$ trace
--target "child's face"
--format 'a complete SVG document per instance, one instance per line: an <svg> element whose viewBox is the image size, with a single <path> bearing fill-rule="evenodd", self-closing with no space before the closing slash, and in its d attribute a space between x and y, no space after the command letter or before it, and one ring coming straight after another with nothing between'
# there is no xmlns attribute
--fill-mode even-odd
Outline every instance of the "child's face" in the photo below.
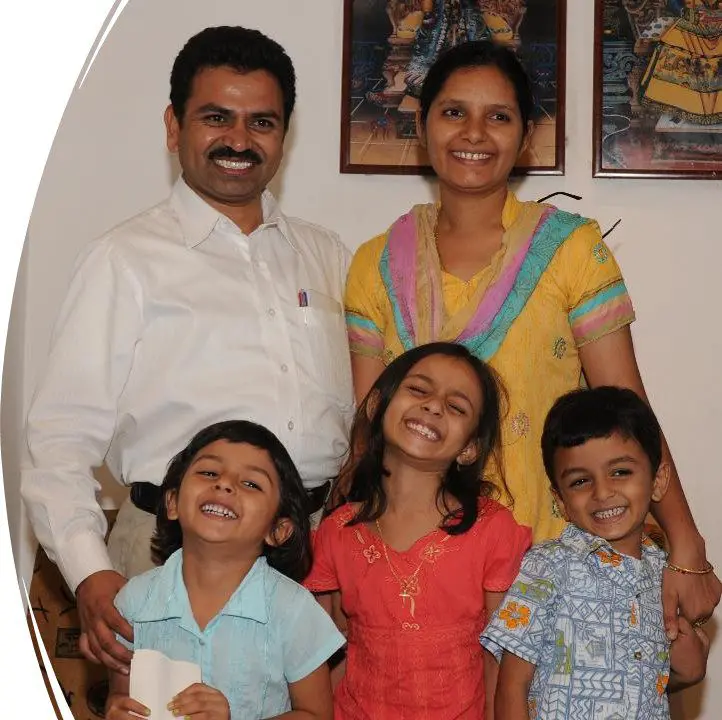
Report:
<svg viewBox="0 0 722 720"><path fill-rule="evenodd" d="M185 545L196 538L209 543L236 543L240 550L261 548L265 541L273 542L272 534L280 500L280 479L268 452L246 443L232 443L225 440L218 440L208 445L197 453L183 477L179 490L169 492L166 498L169 519L180 521Z"/></svg>
<svg viewBox="0 0 722 720"><path fill-rule="evenodd" d="M589 440L575 447L557 449L554 456L554 471L557 488L556 494L567 520L589 533L604 538L617 552L636 557L640 556L643 525L652 500L659 501L667 488L668 466L663 463L655 476L648 457L636 440L613 433L610 437Z"/></svg>
<svg viewBox="0 0 722 720"><path fill-rule="evenodd" d="M383 419L383 433L388 453L400 453L408 460L421 461L423 469L446 471L450 463L457 460L468 463L475 461L476 451L470 440L477 427L482 409L483 398L478 379L472 368L462 359L441 355L431 355L414 365L390 401Z"/></svg>

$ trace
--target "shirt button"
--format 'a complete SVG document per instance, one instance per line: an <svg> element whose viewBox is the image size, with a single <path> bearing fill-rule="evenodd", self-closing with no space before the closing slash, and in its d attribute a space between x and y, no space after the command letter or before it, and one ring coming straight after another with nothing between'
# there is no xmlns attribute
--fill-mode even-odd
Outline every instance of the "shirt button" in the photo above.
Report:
<svg viewBox="0 0 722 720"><path fill-rule="evenodd" d="M640 660L642 659L642 652L640 651L635 651L633 655L634 659L639 661Z"/></svg>
<svg viewBox="0 0 722 720"><path fill-rule="evenodd" d="M289 430L293 430L294 428L294 423L292 420L288 422L287 426Z"/></svg>
<svg viewBox="0 0 722 720"><path fill-rule="evenodd" d="M284 373L288 372L288 365L284 363L284 364L281 365L281 369Z"/></svg>
<svg viewBox="0 0 722 720"><path fill-rule="evenodd" d="M270 317L274 317L276 313L275 309L273 308L269 308L267 312L267 313Z"/></svg>
<svg viewBox="0 0 722 720"><path fill-rule="evenodd" d="M206 643L204 639L200 639L199 641L199 645L202 647L205 646Z"/></svg>

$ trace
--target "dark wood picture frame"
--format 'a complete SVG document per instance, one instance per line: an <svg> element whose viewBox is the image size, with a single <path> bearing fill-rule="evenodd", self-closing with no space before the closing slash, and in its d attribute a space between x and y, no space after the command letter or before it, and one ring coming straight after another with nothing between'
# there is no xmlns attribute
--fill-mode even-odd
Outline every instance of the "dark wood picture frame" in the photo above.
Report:
<svg viewBox="0 0 722 720"><path fill-rule="evenodd" d="M722 179L722 61L691 53L689 47L699 47L703 54L710 47L722 48L722 0L697 0L697 7L689 8L680 0L595 0L595 38L593 135L594 177L697 179ZM719 90L708 92L707 87L714 87L716 71ZM670 9L676 1L680 7L677 16Z"/></svg>
<svg viewBox="0 0 722 720"><path fill-rule="evenodd" d="M423 14L422 5L432 0L344 0L343 54L340 171L354 174L423 175L434 174L416 137L415 124L417 101L412 92L404 92L405 64L413 53L414 29L438 21L438 13ZM505 41L521 38L521 54L535 87L537 126L528 149L513 174L563 175L565 151L566 0L443 0L444 11L451 7L472 6L480 8L485 22L495 37ZM410 12L393 27L392 11L400 7ZM519 11L514 17L503 15L506 7ZM530 11L534 15L535 23L528 22ZM434 7L442 4L442 0L433 0ZM549 17L542 17L546 7Z"/></svg>

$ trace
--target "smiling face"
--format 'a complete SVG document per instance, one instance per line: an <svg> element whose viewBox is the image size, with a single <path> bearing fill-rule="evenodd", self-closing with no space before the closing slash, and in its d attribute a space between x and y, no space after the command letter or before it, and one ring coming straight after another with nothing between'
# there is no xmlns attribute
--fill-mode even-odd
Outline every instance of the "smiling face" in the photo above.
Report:
<svg viewBox="0 0 722 720"><path fill-rule="evenodd" d="M617 552L639 558L643 526L651 501L659 501L666 492L670 467L663 462L655 475L648 457L636 440L614 433L608 437L589 440L578 446L556 449L554 456L554 478L557 489L555 493L567 520L589 533L605 539Z"/></svg>
<svg viewBox="0 0 722 720"><path fill-rule="evenodd" d="M459 68L450 75L431 104L421 136L442 188L463 192L482 192L486 194L505 187L510 173L519 155L526 147L530 133L526 134L513 85L501 71L493 66Z"/></svg>
<svg viewBox="0 0 722 720"><path fill-rule="evenodd" d="M283 96L279 83L270 73L260 70L240 73L229 67L204 68L194 78L182 121L175 117L170 105L165 114L168 150L178 153L185 182L219 212L228 215L228 210L260 201L260 195L278 170L283 154L284 124Z"/></svg>
<svg viewBox="0 0 722 720"><path fill-rule="evenodd" d="M239 551L261 552L264 543L277 544L284 540L275 533L280 499L279 477L268 452L246 443L232 443L225 440L218 440L205 447L196 454L183 477L178 491L167 491L166 502L169 520L179 520L183 535L184 548L188 543L231 543L238 546Z"/></svg>
<svg viewBox="0 0 722 720"><path fill-rule="evenodd" d="M400 455L418 467L433 471L446 472L450 464L458 459L464 465L474 461L477 454L473 436L479 422L483 400L479 380L471 367L462 359L439 354L426 357L413 366L391 399L383 417L383 433L386 447L385 460L394 455Z"/></svg>

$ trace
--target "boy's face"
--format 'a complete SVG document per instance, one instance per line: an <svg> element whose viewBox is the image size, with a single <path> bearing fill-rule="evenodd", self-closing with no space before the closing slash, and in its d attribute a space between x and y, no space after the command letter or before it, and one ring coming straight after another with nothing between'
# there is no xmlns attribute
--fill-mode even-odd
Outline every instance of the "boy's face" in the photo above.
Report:
<svg viewBox="0 0 722 720"><path fill-rule="evenodd" d="M655 476L647 455L635 440L614 433L609 437L589 440L579 446L557 449L554 456L555 494L567 520L587 532L605 539L617 552L640 558L643 525L652 500L659 501L666 490L670 467L663 462Z"/></svg>

